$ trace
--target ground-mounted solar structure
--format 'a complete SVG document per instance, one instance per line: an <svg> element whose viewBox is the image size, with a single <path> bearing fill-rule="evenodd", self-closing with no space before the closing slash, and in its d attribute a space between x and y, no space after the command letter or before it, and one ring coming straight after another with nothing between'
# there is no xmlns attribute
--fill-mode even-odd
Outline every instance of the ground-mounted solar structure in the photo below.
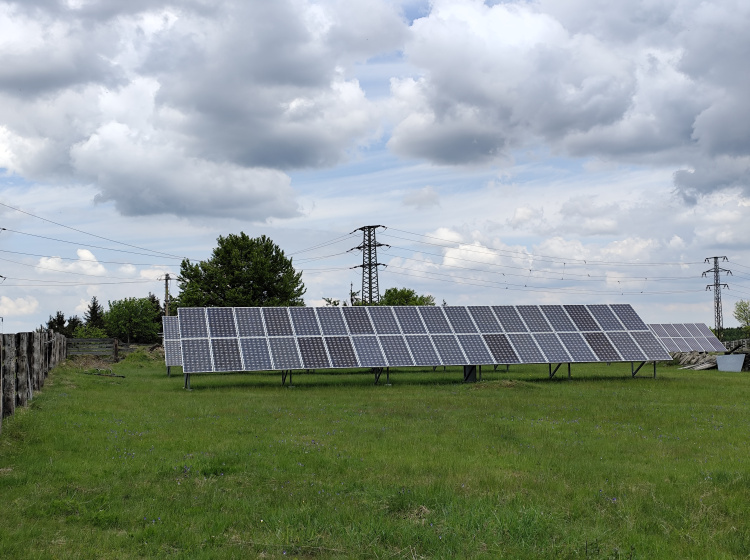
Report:
<svg viewBox="0 0 750 560"><path fill-rule="evenodd" d="M702 352L725 352L726 348L716 337L707 325L700 323L683 323L681 324L650 324L649 327L660 340L669 352L689 352L693 351Z"/></svg>
<svg viewBox="0 0 750 560"><path fill-rule="evenodd" d="M179 308L176 326L172 317L165 317L165 357L168 365L182 365L188 387L190 373L238 371L281 371L283 384L294 370L370 368L378 381L381 372L393 368L425 366L464 366L464 380L475 381L477 369L481 379L481 367L517 364L548 364L551 377L564 364L578 363L595 362L631 362L633 376L648 362L654 362L672 359L666 348L628 303L607 305L433 306L374 306L309 308L304 307L248 308ZM168 340L172 348L166 350Z"/></svg>
<svg viewBox="0 0 750 560"><path fill-rule="evenodd" d="M165 355L165 362L167 367L168 375L172 366L182 366L181 340L178 317L174 316L163 316L163 344Z"/></svg>

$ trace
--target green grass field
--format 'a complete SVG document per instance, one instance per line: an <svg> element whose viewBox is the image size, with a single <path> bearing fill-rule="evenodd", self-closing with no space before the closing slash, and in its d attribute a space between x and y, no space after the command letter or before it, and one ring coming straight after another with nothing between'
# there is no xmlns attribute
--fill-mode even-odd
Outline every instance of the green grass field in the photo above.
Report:
<svg viewBox="0 0 750 560"><path fill-rule="evenodd" d="M282 387L279 374L195 375L190 392L183 390L181 374L167 379L163 363L136 353L113 367L123 378L92 376L70 362L54 371L29 408L4 421L0 442L0 558L513 558L747 558L750 554L750 381L747 373L691 372L660 364L657 377L630 378L630 364L573 365L573 379L548 380L546 366L512 366L509 372L485 370L483 383L461 384L461 370L404 370L391 373L391 386L373 384L372 374L295 374L293 388Z"/></svg>

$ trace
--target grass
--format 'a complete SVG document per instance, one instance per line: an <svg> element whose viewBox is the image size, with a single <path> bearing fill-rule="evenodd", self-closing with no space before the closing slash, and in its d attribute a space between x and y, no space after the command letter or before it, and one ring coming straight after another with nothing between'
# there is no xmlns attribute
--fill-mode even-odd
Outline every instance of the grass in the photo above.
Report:
<svg viewBox="0 0 750 560"><path fill-rule="evenodd" d="M746 374L682 371L660 364L657 378L630 378L630 364L573 365L573 379L548 380L546 366L515 366L509 371L485 372L481 384L461 384L461 369L392 372L392 386L374 386L371 374L295 374L295 388L281 387L279 374L193 375L191 392L183 391L181 376L166 377L163 364L140 352L112 367L122 378L85 375L86 365L69 362L55 370L29 408L4 421L0 444L0 558L636 558L746 558L750 553L750 458L747 445L750 428L750 384Z"/></svg>

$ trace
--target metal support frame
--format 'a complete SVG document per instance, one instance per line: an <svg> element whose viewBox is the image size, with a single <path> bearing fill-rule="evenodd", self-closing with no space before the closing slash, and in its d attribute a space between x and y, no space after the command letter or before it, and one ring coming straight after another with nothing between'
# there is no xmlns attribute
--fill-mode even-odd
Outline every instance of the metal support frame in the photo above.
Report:
<svg viewBox="0 0 750 560"><path fill-rule="evenodd" d="M293 386L292 385L292 371L291 369L289 370L283 370L282 373L282 387L283 385L284 387L287 376L289 377L289 387Z"/></svg>
<svg viewBox="0 0 750 560"><path fill-rule="evenodd" d="M167 377L171 377L171 366L167 366Z"/></svg>
<svg viewBox="0 0 750 560"><path fill-rule="evenodd" d="M477 380L477 365L464 365L463 368L464 375L463 376L463 383L475 383Z"/></svg>
<svg viewBox="0 0 750 560"><path fill-rule="evenodd" d="M649 362L645 361L640 363L640 365L636 368L634 368L634 362L631 362L631 373L633 378L637 377L636 376L636 375L645 364ZM653 378L656 378L656 361L652 361L653 367Z"/></svg>
<svg viewBox="0 0 750 560"><path fill-rule="evenodd" d="M558 363L554 370L552 368L552 363L548 364L549 368L549 378L552 379L563 363ZM568 377L569 380L571 377L571 365L568 361L567 365L567 369Z"/></svg>
<svg viewBox="0 0 750 560"><path fill-rule="evenodd" d="M190 378L191 374L189 373L184 373L184 389L189 390L191 390L190 382Z"/></svg>

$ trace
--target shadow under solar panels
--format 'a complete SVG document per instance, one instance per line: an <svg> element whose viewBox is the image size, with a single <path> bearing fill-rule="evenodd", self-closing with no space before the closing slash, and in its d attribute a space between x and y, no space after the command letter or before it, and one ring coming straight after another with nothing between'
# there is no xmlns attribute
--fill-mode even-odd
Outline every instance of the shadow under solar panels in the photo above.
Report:
<svg viewBox="0 0 750 560"><path fill-rule="evenodd" d="M304 368L306 369L327 368L331 367L322 337L298 337L297 340Z"/></svg>
<svg viewBox="0 0 750 560"><path fill-rule="evenodd" d="M350 338L342 335L337 337L324 337L332 363L333 367L337 368L352 367L359 367L357 359Z"/></svg>
<svg viewBox="0 0 750 560"><path fill-rule="evenodd" d="M211 339L211 344L213 356L214 371L221 372L243 371L243 366L238 341L236 338L222 338L218 339Z"/></svg>
<svg viewBox="0 0 750 560"><path fill-rule="evenodd" d="M357 336L352 339L361 367L387 367L388 363L379 345L378 340L375 336Z"/></svg>
<svg viewBox="0 0 750 560"><path fill-rule="evenodd" d="M240 346L244 362L245 370L252 371L265 371L273 369L272 363L266 338L244 338L240 340Z"/></svg>
<svg viewBox="0 0 750 560"><path fill-rule="evenodd" d="M389 366L395 367L400 366L405 367L414 366L414 362L411 356L405 340L402 336L381 336L380 341Z"/></svg>

